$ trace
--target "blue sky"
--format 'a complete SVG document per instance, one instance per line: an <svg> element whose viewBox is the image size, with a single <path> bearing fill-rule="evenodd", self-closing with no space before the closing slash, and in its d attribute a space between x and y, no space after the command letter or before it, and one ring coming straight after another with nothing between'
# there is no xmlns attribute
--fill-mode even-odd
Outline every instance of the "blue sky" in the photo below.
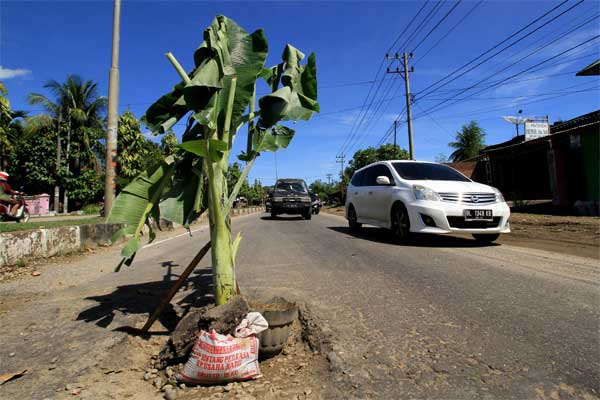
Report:
<svg viewBox="0 0 600 400"><path fill-rule="evenodd" d="M356 149L379 143L405 105L402 79L397 75L378 74L378 79L385 77L368 112L361 114L361 108L372 84L362 82L374 80L385 53L424 3L412 1L363 2L348 1L316 2L224 2L123 0L121 21L120 94L120 112L130 108L139 118L151 103L177 83L178 77L164 56L170 50L187 69L191 69L193 50L202 42L202 32L216 14L224 14L249 31L264 28L271 49L266 65L278 64L284 44L290 43L306 53L315 52L317 56L319 95L322 113L309 122L294 124L297 134L289 148L277 153L278 177L303 177L309 182L340 171L334 157L344 148L348 160ZM432 160L440 153L451 154L447 145L461 126L475 118L486 131L488 145L514 137L514 128L500 118L523 109L523 115L548 115L551 122L574 117L600 108L598 77L575 77L574 73L598 58L598 39L539 66L537 71L518 75L513 79L456 104L425 115L424 111L457 93L447 91L468 87L485 78L489 82L500 81L598 35L600 30L597 18L570 34L566 32L599 13L600 2L588 0L509 49L427 97L419 98L425 88L504 39L559 3L552 1L484 1L479 5L474 1L462 1L416 50L412 62L416 68L409 81L416 100L413 109L415 152L417 159ZM43 84L51 79L64 80L68 74L75 73L99 83L101 94L107 94L111 47L112 1L40 2L1 0L0 5L0 79L7 87L13 108L38 112L25 101L29 92L44 92ZM403 47L408 35L402 36L392 51L411 51L456 2L442 2L429 23L421 26L414 38ZM260 178L264 184L272 184L275 177L275 155L265 152L257 162L249 178ZM501 69L556 38L557 41L499 73ZM408 146L405 124L399 124L398 142L404 149ZM437 1L430 1L416 21L420 21L435 5ZM531 29L576 3L572 0ZM447 32L470 11L469 15L451 33ZM243 134L236 143L236 155L243 144ZM358 129L353 125L361 115L365 117ZM356 132L349 145L343 146L351 132ZM179 135L183 128L181 124L174 129ZM424 58L427 49L439 41ZM406 30L411 33L418 23Z"/></svg>

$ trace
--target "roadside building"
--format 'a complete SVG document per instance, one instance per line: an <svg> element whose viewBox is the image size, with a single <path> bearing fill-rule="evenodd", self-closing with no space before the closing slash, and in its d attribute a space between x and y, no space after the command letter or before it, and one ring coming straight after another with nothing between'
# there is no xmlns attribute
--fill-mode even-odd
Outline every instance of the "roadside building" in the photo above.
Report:
<svg viewBox="0 0 600 400"><path fill-rule="evenodd" d="M549 130L549 135L529 140L523 135L515 137L509 141L484 148L476 160L469 160L476 163L469 175L475 180L492 185L500 189L508 200L518 201L523 200L551 200L553 205L566 209L574 207L582 213L587 214L598 215L600 188L600 109L567 121L554 123Z"/></svg>

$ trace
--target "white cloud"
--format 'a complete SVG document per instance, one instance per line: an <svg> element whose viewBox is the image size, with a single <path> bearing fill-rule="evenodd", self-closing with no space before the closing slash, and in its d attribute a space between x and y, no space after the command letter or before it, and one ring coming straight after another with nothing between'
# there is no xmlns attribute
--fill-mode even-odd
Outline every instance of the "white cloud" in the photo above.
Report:
<svg viewBox="0 0 600 400"><path fill-rule="evenodd" d="M18 69L20 68L14 69L4 68L4 67L0 65L0 79L9 79L21 76L25 76L31 74L31 70L23 69Z"/></svg>

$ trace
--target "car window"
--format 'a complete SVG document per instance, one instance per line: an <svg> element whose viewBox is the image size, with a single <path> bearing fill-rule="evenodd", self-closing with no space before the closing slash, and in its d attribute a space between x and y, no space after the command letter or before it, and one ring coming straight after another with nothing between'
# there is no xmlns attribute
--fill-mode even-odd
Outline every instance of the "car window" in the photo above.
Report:
<svg viewBox="0 0 600 400"><path fill-rule="evenodd" d="M362 186L362 179L364 175L364 171L359 171L354 174L352 178L351 183L354 186Z"/></svg>
<svg viewBox="0 0 600 400"><path fill-rule="evenodd" d="M394 182L391 172L387 166L383 164L379 164L368 168L365 170L366 174L363 180L363 186L378 186L376 180L378 176L385 176L389 178L392 185Z"/></svg>
<svg viewBox="0 0 600 400"><path fill-rule="evenodd" d="M299 181L297 182L278 182L274 191L280 194L285 193L307 193L308 191L304 183Z"/></svg>
<svg viewBox="0 0 600 400"><path fill-rule="evenodd" d="M442 164L426 163L402 163L398 162L393 164L394 168L403 179L410 180L430 180L453 181L460 181L469 182L470 180L452 168Z"/></svg>

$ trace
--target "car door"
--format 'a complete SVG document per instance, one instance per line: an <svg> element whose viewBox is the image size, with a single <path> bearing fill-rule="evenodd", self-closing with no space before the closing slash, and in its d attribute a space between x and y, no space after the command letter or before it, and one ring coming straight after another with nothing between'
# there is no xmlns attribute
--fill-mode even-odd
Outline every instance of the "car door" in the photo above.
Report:
<svg viewBox="0 0 600 400"><path fill-rule="evenodd" d="M377 165L366 168L364 171L364 175L362 179L360 209L361 207L360 217L370 224L374 220L375 212L373 209L374 204L373 203L374 193L377 189L376 178L377 169Z"/></svg>
<svg viewBox="0 0 600 400"><path fill-rule="evenodd" d="M354 208L359 220L363 217L363 208L364 208L362 200L364 197L362 183L364 176L365 170L362 170L356 173L355 173L352 179L351 184L349 187L349 201L354 207Z"/></svg>
<svg viewBox="0 0 600 400"><path fill-rule="evenodd" d="M388 224L391 199L394 186L394 179L390 170L385 164L379 164L372 167L372 171L369 175L369 181L370 185L367 192L368 207L371 211L369 213L370 217L369 218L377 222L378 225L387 225ZM386 176L390 181L390 185L381 185L377 184L376 179L380 176Z"/></svg>

